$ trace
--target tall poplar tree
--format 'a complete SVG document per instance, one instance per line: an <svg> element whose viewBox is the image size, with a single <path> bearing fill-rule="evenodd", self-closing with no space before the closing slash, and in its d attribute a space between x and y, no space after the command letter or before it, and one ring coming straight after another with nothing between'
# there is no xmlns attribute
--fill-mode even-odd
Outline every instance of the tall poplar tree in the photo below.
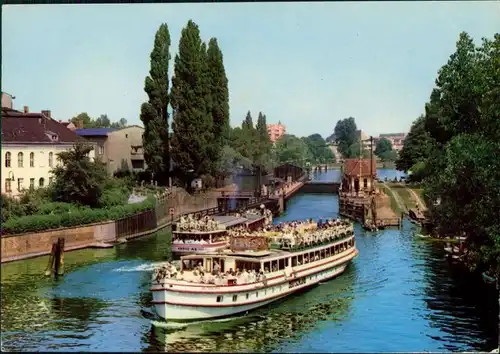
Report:
<svg viewBox="0 0 500 354"><path fill-rule="evenodd" d="M170 153L169 148L168 121L169 115L167 110L169 103L169 79L168 74L169 62L171 57L169 52L171 41L168 27L166 23L160 25L156 33L153 49L150 55L150 67L149 76L146 77L144 89L148 96L148 102L142 103L140 118L144 125L143 141L144 157L150 171L154 174L154 178L162 183L167 181L170 169Z"/></svg>
<svg viewBox="0 0 500 354"><path fill-rule="evenodd" d="M261 112L259 112L256 127L255 126L257 139L258 149L258 163L260 167L264 167L269 161L270 157L272 144L270 140L267 128L266 116Z"/></svg>
<svg viewBox="0 0 500 354"><path fill-rule="evenodd" d="M211 144L213 142L212 119L209 113L211 105L207 80L206 47L201 40L198 26L191 19L182 31L179 43L179 51L175 58L174 75L172 80L171 103L173 110L171 149L172 157L178 167L179 177L185 182L189 182L193 175L199 176L210 171L212 163L210 154Z"/></svg>
<svg viewBox="0 0 500 354"><path fill-rule="evenodd" d="M208 75L211 98L211 115L213 123L213 130L215 146L217 155L220 155L223 147L228 144L229 132L230 127L229 120L229 99L228 80L225 71L222 53L220 49L216 38L211 38L208 45L207 56L208 69L209 77Z"/></svg>

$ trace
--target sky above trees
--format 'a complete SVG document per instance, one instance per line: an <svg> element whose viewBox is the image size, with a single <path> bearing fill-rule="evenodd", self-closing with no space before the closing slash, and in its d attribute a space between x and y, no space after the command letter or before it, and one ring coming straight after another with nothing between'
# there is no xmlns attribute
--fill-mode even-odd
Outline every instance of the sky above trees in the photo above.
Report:
<svg viewBox="0 0 500 354"><path fill-rule="evenodd" d="M350 3L302 3L184 4L105 5L65 6L3 6L2 18L3 90L16 96L15 107L29 106L33 112L49 108L56 119L68 119L83 111L94 117L105 111L110 117L124 117L131 124L140 124L140 107L147 99L144 89L144 78L149 72L151 44L158 26L167 22L172 34L171 56L176 55L181 29L191 18L199 25L204 41L216 36L223 51L229 86L231 125L239 125L249 109L266 111L268 124L280 120L287 125L288 133L304 136L316 133L329 136L338 120L350 116L355 117L358 126L369 134L409 130L412 121L421 114L439 68L453 52L458 33L466 30L478 43L481 37L491 37L498 29L500 2L456 2ZM25 55L27 50L38 55Z"/></svg>

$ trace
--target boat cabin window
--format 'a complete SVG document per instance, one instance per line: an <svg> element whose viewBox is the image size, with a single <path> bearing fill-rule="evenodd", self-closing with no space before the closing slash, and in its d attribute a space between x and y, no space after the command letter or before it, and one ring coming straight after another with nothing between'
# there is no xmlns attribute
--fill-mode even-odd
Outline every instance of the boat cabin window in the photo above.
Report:
<svg viewBox="0 0 500 354"><path fill-rule="evenodd" d="M192 270L196 267L200 266L204 267L204 259L202 258L198 258L200 259L186 259L181 262L181 268L184 270Z"/></svg>
<svg viewBox="0 0 500 354"><path fill-rule="evenodd" d="M223 296L219 296L221 295L217 296L217 302L219 303L223 301Z"/></svg>
<svg viewBox="0 0 500 354"><path fill-rule="evenodd" d="M275 261L271 261L272 269L271 267L272 271L273 272L274 272L278 271L278 262L276 259Z"/></svg>
<svg viewBox="0 0 500 354"><path fill-rule="evenodd" d="M261 268L261 266L260 262L253 262L236 260L235 263L236 270L237 269L241 270L239 271L245 270L249 271L250 270L254 270L257 272L259 272Z"/></svg>
<svg viewBox="0 0 500 354"><path fill-rule="evenodd" d="M278 269L281 270L285 269L286 265L285 266L285 261L288 259L279 259L278 262Z"/></svg>
<svg viewBox="0 0 500 354"><path fill-rule="evenodd" d="M264 272L270 272L271 267L270 266L270 262L264 262Z"/></svg>
<svg viewBox="0 0 500 354"><path fill-rule="evenodd" d="M301 254L300 255L299 254L297 258L298 264L299 265L305 264L304 263L304 256L305 255Z"/></svg>
<svg viewBox="0 0 500 354"><path fill-rule="evenodd" d="M235 302L237 301L237 295L233 295L232 301Z"/></svg>
<svg viewBox="0 0 500 354"><path fill-rule="evenodd" d="M297 258L299 257L295 256L291 258L291 262L292 266L293 267L297 266Z"/></svg>

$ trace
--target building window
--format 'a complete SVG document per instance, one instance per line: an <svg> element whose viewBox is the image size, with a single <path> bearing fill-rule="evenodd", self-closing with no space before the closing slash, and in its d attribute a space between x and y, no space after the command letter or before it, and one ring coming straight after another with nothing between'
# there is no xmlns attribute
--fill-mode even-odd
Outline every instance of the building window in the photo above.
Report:
<svg viewBox="0 0 500 354"><path fill-rule="evenodd" d="M35 163L35 156L34 152L31 152L29 156L30 156L30 167L34 167Z"/></svg>
<svg viewBox="0 0 500 354"><path fill-rule="evenodd" d="M48 161L49 167L53 167L53 154L51 151L49 154Z"/></svg>
<svg viewBox="0 0 500 354"><path fill-rule="evenodd" d="M7 193L11 193L12 192L11 179L9 178L8 177L5 181L5 190Z"/></svg>
<svg viewBox="0 0 500 354"><path fill-rule="evenodd" d="M43 177L39 179L39 187L44 187L44 178Z"/></svg>
<svg viewBox="0 0 500 354"><path fill-rule="evenodd" d="M23 187L24 179L22 178L18 178L17 183L18 181L18 185L17 187L18 191L22 191Z"/></svg>
<svg viewBox="0 0 500 354"><path fill-rule="evenodd" d="M30 189L34 189L35 187L35 178L30 178Z"/></svg>
<svg viewBox="0 0 500 354"><path fill-rule="evenodd" d="M223 301L223 296L217 296L217 302L219 303Z"/></svg>
<svg viewBox="0 0 500 354"><path fill-rule="evenodd" d="M5 155L5 167L11 167L11 154L10 152L6 152Z"/></svg>
<svg viewBox="0 0 500 354"><path fill-rule="evenodd" d="M363 180L363 184L365 189L368 188L368 180L366 178Z"/></svg>
<svg viewBox="0 0 500 354"><path fill-rule="evenodd" d="M53 182L53 177L49 177L49 184L50 186Z"/></svg>
<svg viewBox="0 0 500 354"><path fill-rule="evenodd" d="M23 154L24 153L20 152L18 154L18 167L21 167L22 169L23 165Z"/></svg>

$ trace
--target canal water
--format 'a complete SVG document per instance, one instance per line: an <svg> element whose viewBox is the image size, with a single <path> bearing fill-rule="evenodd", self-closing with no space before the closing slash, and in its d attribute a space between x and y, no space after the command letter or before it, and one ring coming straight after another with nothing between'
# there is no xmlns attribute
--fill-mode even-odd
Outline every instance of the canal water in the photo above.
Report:
<svg viewBox="0 0 500 354"><path fill-rule="evenodd" d="M153 264L169 257L169 235L164 232L127 243L111 249L74 251L66 254L66 275L58 280L47 279L43 274L48 258L44 257L1 265L1 307L2 349L12 351L201 351L333 352L492 350L497 344L497 303L494 290L464 277L450 268L440 247L413 238L414 226L406 221L402 230L393 229L375 233L365 232L357 225L355 232L360 254L340 277L251 313L246 316L217 321L200 322L187 325L163 322L155 317L148 288ZM279 220L287 220L336 216L338 211L338 201L333 195L298 195L289 201L287 211ZM328 181L330 172L315 177Z"/></svg>

